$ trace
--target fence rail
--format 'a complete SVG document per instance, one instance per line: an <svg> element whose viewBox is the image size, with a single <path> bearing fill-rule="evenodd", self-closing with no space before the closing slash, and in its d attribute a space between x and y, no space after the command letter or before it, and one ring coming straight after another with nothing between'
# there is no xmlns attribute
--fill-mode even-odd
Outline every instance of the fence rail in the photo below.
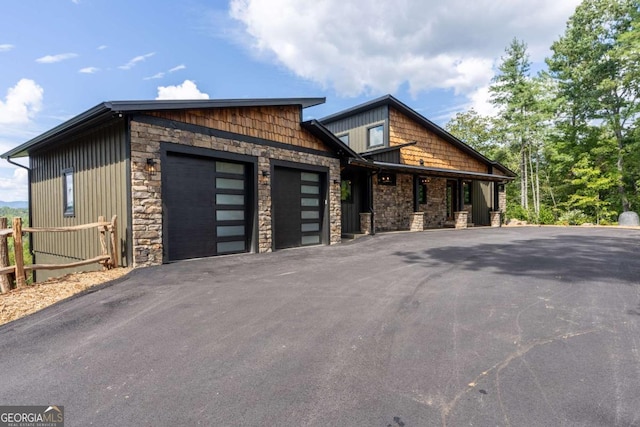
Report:
<svg viewBox="0 0 640 427"><path fill-rule="evenodd" d="M106 268L114 268L119 264L117 245L118 240L117 223L117 215L113 215L111 221L106 221L104 217L100 216L98 222L66 227L22 227L22 218L13 218L12 228L7 228L7 218L0 218L0 291L4 293L10 290L12 281L8 276L14 274L17 287L25 286L26 282L26 272L37 270L52 270L77 267L94 263L100 263ZM93 258L64 264L38 264L24 265L22 237L23 233L57 232L72 232L97 228L101 250L101 254ZM11 236L13 239L15 264L10 266L8 260L8 240ZM107 233L111 236L107 240Z"/></svg>

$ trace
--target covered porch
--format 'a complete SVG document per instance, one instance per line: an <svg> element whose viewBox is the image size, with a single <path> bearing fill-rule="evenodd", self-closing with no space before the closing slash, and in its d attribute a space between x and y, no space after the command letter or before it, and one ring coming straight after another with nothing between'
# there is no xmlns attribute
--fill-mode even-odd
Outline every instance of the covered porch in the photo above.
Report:
<svg viewBox="0 0 640 427"><path fill-rule="evenodd" d="M472 226L500 226L502 213L506 207L506 200L504 184L514 178L495 174L492 170L487 173L408 165L378 160L351 159L341 174L342 233L347 236L354 234L374 234L379 231L420 231L431 228L442 228L446 227L465 228Z"/></svg>

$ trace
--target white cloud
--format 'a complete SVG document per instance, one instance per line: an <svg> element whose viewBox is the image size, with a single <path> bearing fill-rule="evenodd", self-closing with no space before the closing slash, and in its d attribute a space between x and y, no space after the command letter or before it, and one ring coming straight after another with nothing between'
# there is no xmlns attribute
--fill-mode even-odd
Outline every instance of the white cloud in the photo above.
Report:
<svg viewBox="0 0 640 427"><path fill-rule="evenodd" d="M11 44L0 44L0 52L4 52L12 50L15 46Z"/></svg>
<svg viewBox="0 0 640 427"><path fill-rule="evenodd" d="M485 116L495 116L498 114L498 110L496 108L491 102L491 95L489 91L489 85L478 88L469 95L470 102L467 106L467 109L473 108L478 114Z"/></svg>
<svg viewBox="0 0 640 427"><path fill-rule="evenodd" d="M28 184L28 174L26 170L22 168L15 167L12 173L7 173L9 168L0 168L0 175L0 199L3 201L26 201L28 198L27 194Z"/></svg>
<svg viewBox="0 0 640 427"><path fill-rule="evenodd" d="M40 58L36 59L36 62L41 63L55 63L70 59L77 57L78 57L78 54L74 53L62 53L64 54L48 55L44 56Z"/></svg>
<svg viewBox="0 0 640 427"><path fill-rule="evenodd" d="M192 80L185 80L181 85L171 86L165 86L167 87L160 86L157 88L158 92L157 100L186 99L209 99L209 95L200 91Z"/></svg>
<svg viewBox="0 0 640 427"><path fill-rule="evenodd" d="M143 80L161 79L162 78L166 75L165 74L164 72L159 72L155 74L155 75L143 78Z"/></svg>
<svg viewBox="0 0 640 427"><path fill-rule="evenodd" d="M151 52L146 54L137 56L133 58L126 64L122 65L118 67L119 69L128 70L132 68L138 63L146 60L146 59L151 57L155 55L155 52Z"/></svg>
<svg viewBox="0 0 640 427"><path fill-rule="evenodd" d="M108 46L106 45L101 45L96 49L99 50L104 50L108 48Z"/></svg>
<svg viewBox="0 0 640 427"><path fill-rule="evenodd" d="M28 79L21 79L15 86L8 89L5 100L0 100L0 124L8 125L23 124L28 123L35 115L41 109L44 90L35 81Z"/></svg>
<svg viewBox="0 0 640 427"><path fill-rule="evenodd" d="M13 166L11 167L15 167L12 174L7 173L0 169L0 194L3 194L0 198L4 202L13 202L27 200L28 196L27 195L27 170Z"/></svg>
<svg viewBox="0 0 640 427"><path fill-rule="evenodd" d="M77 72L81 73L88 74L93 74L99 71L100 69L96 67L86 67L81 69Z"/></svg>
<svg viewBox="0 0 640 427"><path fill-rule="evenodd" d="M400 0L393 2L379 2L371 0L326 0L318 2L305 2L303 7L297 0L231 0L229 13L244 29L242 41L260 55L284 65L298 76L334 88L340 95L353 96L365 93L393 93L405 84L413 95L433 89L448 89L467 97L488 84L494 73L494 65L514 36L527 42L533 61L542 61L550 45L562 32L566 21L581 0L514 0L510 1L478 0L471 2L467 0Z"/></svg>
<svg viewBox="0 0 640 427"><path fill-rule="evenodd" d="M167 72L172 73L181 70L186 69L186 66L184 64L180 64L180 65L174 67L168 70L170 71Z"/></svg>

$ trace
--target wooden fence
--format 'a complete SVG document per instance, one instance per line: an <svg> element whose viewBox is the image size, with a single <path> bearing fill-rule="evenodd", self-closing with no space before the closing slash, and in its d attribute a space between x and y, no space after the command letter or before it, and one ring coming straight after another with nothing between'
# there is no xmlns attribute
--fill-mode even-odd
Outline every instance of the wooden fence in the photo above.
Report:
<svg viewBox="0 0 640 427"><path fill-rule="evenodd" d="M98 222L74 226L64 227L23 227L21 217L13 218L12 228L7 228L7 218L0 218L0 289L2 293L8 292L11 287L11 281L8 274L14 274L17 287L25 286L27 272L35 270L52 270L77 267L94 263L100 263L106 268L113 268L118 266L118 244L117 217L115 214L109 223L103 216L98 217ZM93 258L65 264L38 264L24 265L22 233L57 232L73 232L97 227L101 250L101 254ZM8 253L8 237L12 237L14 244L14 253L15 265L9 266ZM107 240L107 233L111 235Z"/></svg>

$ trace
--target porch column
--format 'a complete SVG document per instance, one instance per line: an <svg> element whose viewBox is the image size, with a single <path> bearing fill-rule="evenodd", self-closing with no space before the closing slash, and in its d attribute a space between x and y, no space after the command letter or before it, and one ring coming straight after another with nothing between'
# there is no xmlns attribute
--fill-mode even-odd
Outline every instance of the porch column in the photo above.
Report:
<svg viewBox="0 0 640 427"><path fill-rule="evenodd" d="M425 227L424 228L425 220L425 213L421 212L415 212L410 215L410 231L424 231Z"/></svg>
<svg viewBox="0 0 640 427"><path fill-rule="evenodd" d="M363 234L367 235L371 234L372 226L371 222L372 218L372 214L367 212L368 213L360 213L360 230L361 234Z"/></svg>
<svg viewBox="0 0 640 427"><path fill-rule="evenodd" d="M468 226L468 213L469 212L465 211L454 212L455 220L455 228L458 229L466 229Z"/></svg>

